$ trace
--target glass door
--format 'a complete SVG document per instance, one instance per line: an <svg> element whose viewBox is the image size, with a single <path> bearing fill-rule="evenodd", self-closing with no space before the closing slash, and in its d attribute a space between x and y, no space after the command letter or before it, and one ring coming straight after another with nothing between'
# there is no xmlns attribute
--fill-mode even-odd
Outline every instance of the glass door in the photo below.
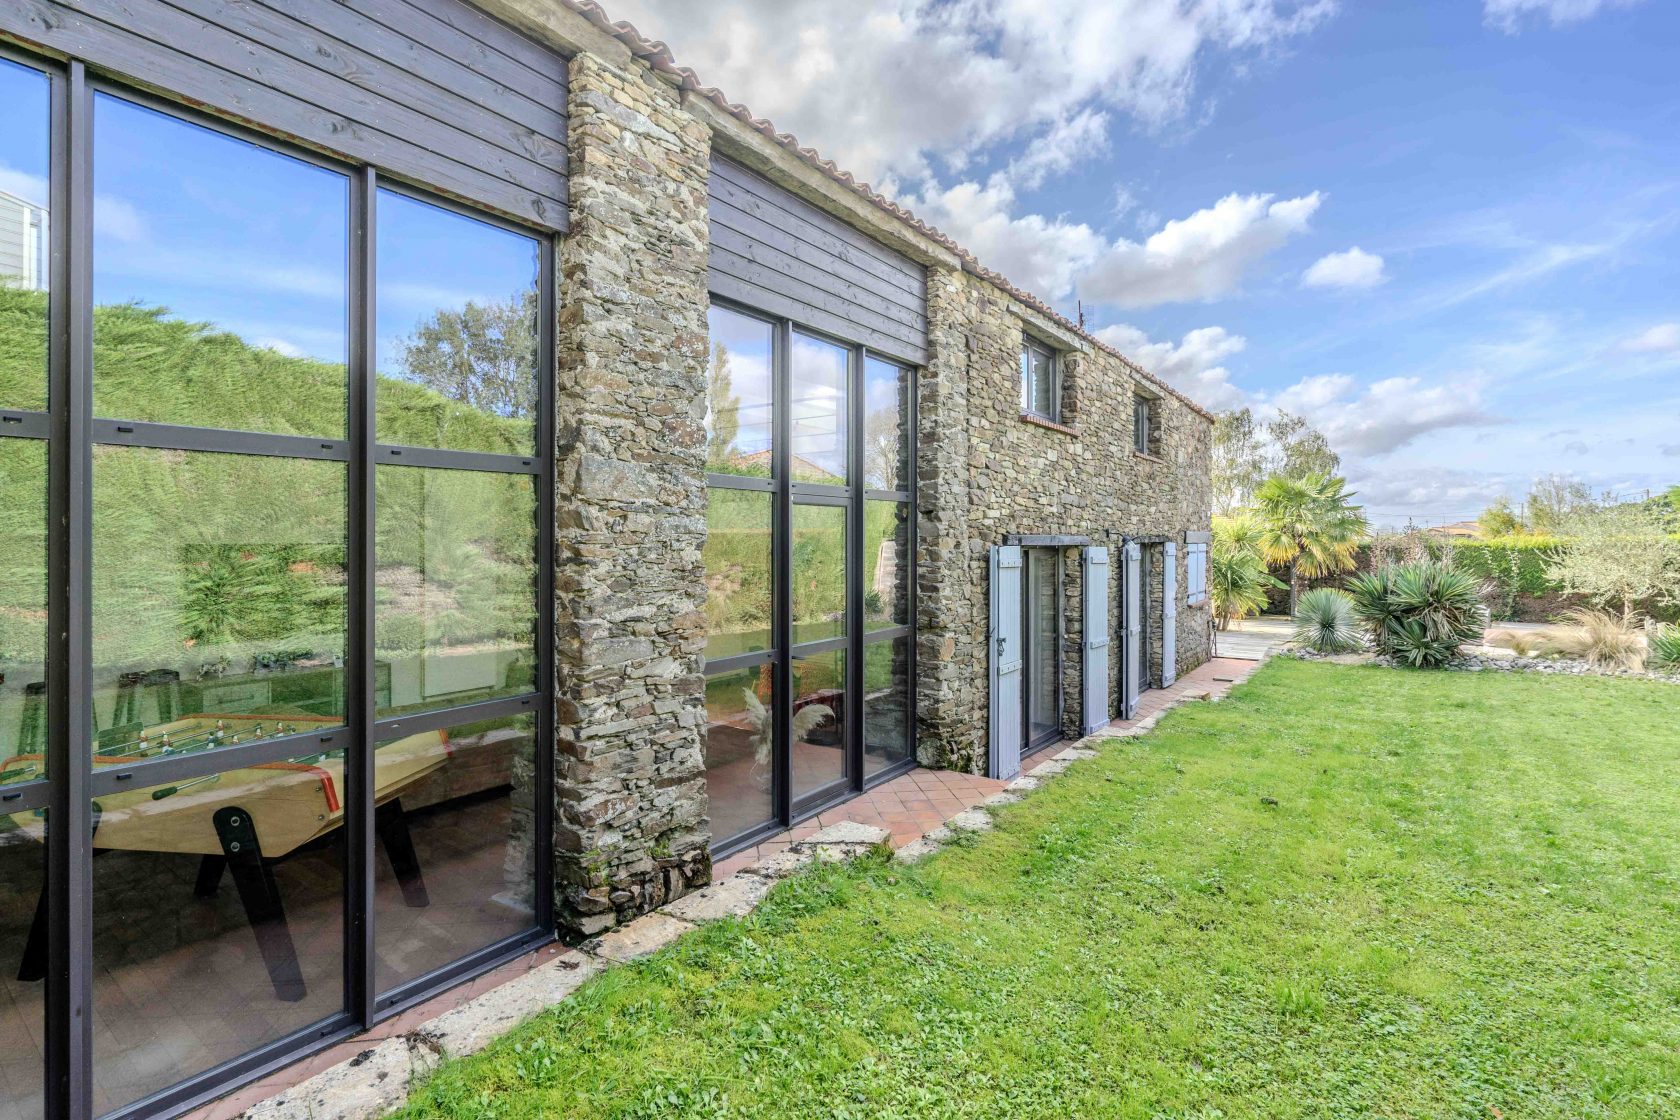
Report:
<svg viewBox="0 0 1680 1120"><path fill-rule="evenodd" d="M1025 711L1027 749L1034 749L1061 738L1060 699L1060 636L1061 630L1059 552L1046 549L1028 549L1025 553L1026 565L1024 603L1027 652L1025 681L1026 695Z"/></svg>

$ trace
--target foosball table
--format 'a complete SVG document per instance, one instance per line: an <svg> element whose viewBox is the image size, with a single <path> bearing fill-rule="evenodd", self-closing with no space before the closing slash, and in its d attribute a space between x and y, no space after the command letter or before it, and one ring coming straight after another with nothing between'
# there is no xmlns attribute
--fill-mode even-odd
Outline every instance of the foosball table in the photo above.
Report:
<svg viewBox="0 0 1680 1120"><path fill-rule="evenodd" d="M304 986L273 870L275 864L344 825L346 761L343 752L242 766L169 784L103 794L93 802L94 854L123 850L200 856L195 895L214 896L223 878L231 875L279 999L302 1000ZM445 765L453 753L446 731L420 732L377 747L374 757L375 832L390 861L406 905L423 908L429 901L400 796ZM133 733L131 738L104 738L93 759L94 771L343 725L340 719L310 715L208 714L192 714ZM43 891L17 978L24 981L42 979L46 962L46 899ZM0 786L40 775L44 760L40 754L20 754L0 763ZM12 815L11 823L18 831L45 841L44 809Z"/></svg>

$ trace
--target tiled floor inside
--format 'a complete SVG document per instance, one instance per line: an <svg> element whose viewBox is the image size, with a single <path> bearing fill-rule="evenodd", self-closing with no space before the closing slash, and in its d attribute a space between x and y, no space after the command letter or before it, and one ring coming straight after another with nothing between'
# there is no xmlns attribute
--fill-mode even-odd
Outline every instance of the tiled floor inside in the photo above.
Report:
<svg viewBox="0 0 1680 1120"><path fill-rule="evenodd" d="M915 769L714 865L714 879L721 879L834 823L849 820L888 828L895 848L910 842L1002 789L1007 782L948 771ZM286 1068L265 1079L188 1115L187 1120L232 1120L253 1105L357 1054L379 1041L407 1033L467 1001L565 953L576 951L551 943L414 1008L372 1030ZM1171 688L1145 692L1133 721L1114 721L1110 727L1121 730L1162 712L1187 699L1220 697L1258 669L1258 661L1218 657L1181 678ZM1045 748L1023 762L1023 773L1028 773L1072 743L1063 742Z"/></svg>

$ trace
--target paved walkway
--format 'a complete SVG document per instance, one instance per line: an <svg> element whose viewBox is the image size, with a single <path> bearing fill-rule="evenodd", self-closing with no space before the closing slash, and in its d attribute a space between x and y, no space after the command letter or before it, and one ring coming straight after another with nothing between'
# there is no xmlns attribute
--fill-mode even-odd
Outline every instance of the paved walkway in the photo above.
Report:
<svg viewBox="0 0 1680 1120"><path fill-rule="evenodd" d="M1009 783L964 773L917 768L714 865L714 881L719 881L833 824L848 821L888 828L894 848L903 847L1002 790ZM186 1115L185 1120L233 1120L251 1107L359 1054L382 1041L400 1037L491 990L515 980L559 956L576 951L553 942L440 995L362 1034L285 1068L260 1081ZM1110 731L1125 731L1156 718L1180 703L1221 697L1258 669L1260 661L1220 656L1180 678L1171 688L1152 690L1142 695L1135 719L1110 723ZM1074 743L1065 741L1048 745L1023 762L1022 772L1029 774ZM1100 741L1106 730L1088 738Z"/></svg>
<svg viewBox="0 0 1680 1120"><path fill-rule="evenodd" d="M1293 623L1287 616L1272 615L1233 621L1228 630L1215 632L1214 638L1216 651L1222 658L1236 658L1259 661L1293 637Z"/></svg>

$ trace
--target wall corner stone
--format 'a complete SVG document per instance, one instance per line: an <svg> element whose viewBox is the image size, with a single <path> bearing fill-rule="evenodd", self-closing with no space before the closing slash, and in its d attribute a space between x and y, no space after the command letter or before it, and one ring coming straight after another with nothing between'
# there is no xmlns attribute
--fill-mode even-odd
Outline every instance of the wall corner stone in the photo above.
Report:
<svg viewBox="0 0 1680 1120"><path fill-rule="evenodd" d="M636 61L621 69L581 52L570 61L570 231L561 243L557 405L556 674L556 910L561 928L589 936L665 904L710 880L709 828L702 747L703 705L705 481L703 420L705 403L708 132L682 108L679 92Z"/></svg>

